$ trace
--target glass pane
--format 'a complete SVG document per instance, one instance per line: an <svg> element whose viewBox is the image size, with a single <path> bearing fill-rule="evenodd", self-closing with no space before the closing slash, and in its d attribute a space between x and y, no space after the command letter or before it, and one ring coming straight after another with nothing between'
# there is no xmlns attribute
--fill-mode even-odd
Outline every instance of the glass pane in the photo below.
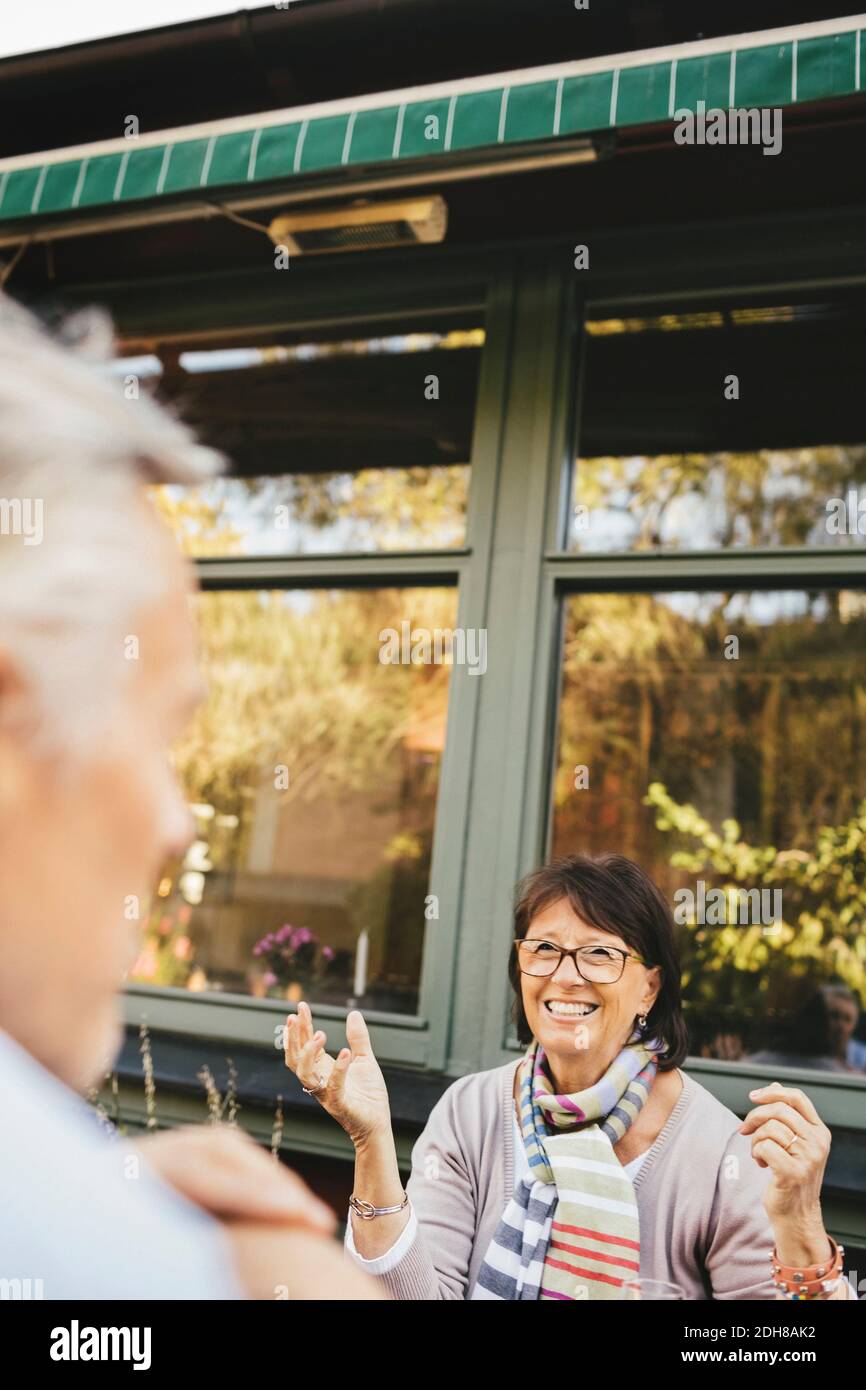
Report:
<svg viewBox="0 0 866 1390"><path fill-rule="evenodd" d="M465 544L471 449L483 329L462 326L445 331L401 332L384 337L300 343L272 342L181 350L175 345L149 357L120 359L114 370L141 378L162 398L169 400L202 438L228 456L228 475L204 486L156 488L156 498L189 554L200 556L247 556L459 547Z"/></svg>
<svg viewBox="0 0 866 1390"><path fill-rule="evenodd" d="M587 322L580 448L575 470L567 546L576 552L606 552L800 546L849 546L866 544L866 440L861 401L866 355L866 307L855 296L843 303L732 308Z"/></svg>
<svg viewBox="0 0 866 1390"><path fill-rule="evenodd" d="M379 657L385 629L447 633L455 624L457 592L449 587L350 591L312 590L208 592L199 596L204 668L211 693L176 752L177 767L196 817L199 837L182 862L167 866L134 975L135 981L296 1001L300 998L410 1013L416 1011L426 915L432 840L448 701L448 643L431 646L429 664L384 664Z"/></svg>
<svg viewBox="0 0 866 1390"><path fill-rule="evenodd" d="M766 1060L866 1074L866 925L866 594L859 591L745 590L731 593L689 592L573 595L566 600L561 706L553 800L552 853L618 851L641 863L668 898L680 926L684 989L694 1054Z"/></svg>
<svg viewBox="0 0 866 1390"><path fill-rule="evenodd" d="M153 490L160 510L175 530L186 553L198 557L258 556L454 548L465 543L469 464L421 468L364 469L356 473L304 474L249 479L221 477L199 487L168 486Z"/></svg>

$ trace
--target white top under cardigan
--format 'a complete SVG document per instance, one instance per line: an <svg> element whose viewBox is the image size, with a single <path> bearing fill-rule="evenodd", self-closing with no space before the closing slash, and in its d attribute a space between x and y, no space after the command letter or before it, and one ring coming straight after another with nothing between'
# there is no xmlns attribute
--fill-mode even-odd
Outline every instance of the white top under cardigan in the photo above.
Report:
<svg viewBox="0 0 866 1390"><path fill-rule="evenodd" d="M380 1256L368 1260L359 1255L354 1245L351 1216L350 1212L346 1225L345 1248L366 1271L373 1275L385 1274L395 1267L410 1248L417 1229L417 1217L410 1204L410 1218L400 1235L391 1247ZM514 1115L513 1121L516 1180L528 1172L529 1167L520 1127ZM623 1166L626 1173L633 1180L646 1157L646 1152Z"/></svg>

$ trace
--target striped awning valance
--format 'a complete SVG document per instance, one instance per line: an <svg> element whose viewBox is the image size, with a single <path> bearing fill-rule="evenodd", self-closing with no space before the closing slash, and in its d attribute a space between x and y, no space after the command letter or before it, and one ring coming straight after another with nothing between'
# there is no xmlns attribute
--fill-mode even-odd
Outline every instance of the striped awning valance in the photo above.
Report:
<svg viewBox="0 0 866 1390"><path fill-rule="evenodd" d="M665 121L703 100L709 108L778 107L854 94L860 91L866 15L776 30L425 87L114 140L92 145L0 160L0 221L7 222L116 207L183 194L218 198L221 193L341 169L380 168L423 158L438 160L486 150Z"/></svg>

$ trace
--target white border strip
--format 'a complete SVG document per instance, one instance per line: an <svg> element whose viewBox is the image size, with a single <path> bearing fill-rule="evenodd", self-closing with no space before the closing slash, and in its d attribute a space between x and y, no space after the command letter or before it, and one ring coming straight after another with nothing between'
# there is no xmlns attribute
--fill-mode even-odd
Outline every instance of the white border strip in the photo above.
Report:
<svg viewBox="0 0 866 1390"><path fill-rule="evenodd" d="M445 135L444 138L444 150L450 152L457 97L457 93L451 95L447 114Z"/></svg>
<svg viewBox="0 0 866 1390"><path fill-rule="evenodd" d="M215 146L217 137L215 135L211 135L208 142L202 166L199 182L200 187L206 187L208 179Z"/></svg>
<svg viewBox="0 0 866 1390"><path fill-rule="evenodd" d="M262 132L261 128L257 128L253 133L249 154L246 179L248 182L254 179L257 154Z"/></svg>
<svg viewBox="0 0 866 1390"><path fill-rule="evenodd" d="M348 163L355 123L357 115L357 111L353 110L350 114L347 122L342 151L341 162L344 165Z"/></svg>
<svg viewBox="0 0 866 1390"><path fill-rule="evenodd" d="M509 88L505 86L502 91L500 102L500 107L497 137L497 143L504 143L507 118L507 113L509 92Z"/></svg>
<svg viewBox="0 0 866 1390"><path fill-rule="evenodd" d="M71 204L72 207L78 207L80 199L82 194L87 172L89 165L89 158L84 158L80 165Z"/></svg>
<svg viewBox="0 0 866 1390"><path fill-rule="evenodd" d="M397 159L399 156L405 117L405 104L400 104L396 123L394 140L392 150L392 158Z"/></svg>
<svg viewBox="0 0 866 1390"><path fill-rule="evenodd" d="M44 165L40 171L31 204L31 213L36 213L38 209L47 175L48 167Z"/></svg>
<svg viewBox="0 0 866 1390"><path fill-rule="evenodd" d="M555 101L555 106L553 126L553 135L556 136L560 135L562 106L564 82L564 78L560 76L557 81Z"/></svg>
<svg viewBox="0 0 866 1390"><path fill-rule="evenodd" d="M309 125L309 120L305 119L302 123L298 136L295 149L293 163L293 170L296 174L300 169L304 145Z"/></svg>
<svg viewBox="0 0 866 1390"><path fill-rule="evenodd" d="M174 143L168 143L165 148L157 181L156 190L156 194L162 194L166 182L171 155L174 147Z"/></svg>
<svg viewBox="0 0 866 1390"><path fill-rule="evenodd" d="M129 146L129 141L127 141L127 148L123 153L117 175L113 192L113 201L119 201L131 153Z"/></svg>
<svg viewBox="0 0 866 1390"><path fill-rule="evenodd" d="M866 13L779 28L593 58L403 89L320 103L141 134L136 141L136 149L308 121L326 116L343 115L430 100L437 100L518 85L648 65L659 62L686 59L784 43L858 31L866 26ZM120 152L129 145L124 137L94 143L0 159L0 172Z"/></svg>

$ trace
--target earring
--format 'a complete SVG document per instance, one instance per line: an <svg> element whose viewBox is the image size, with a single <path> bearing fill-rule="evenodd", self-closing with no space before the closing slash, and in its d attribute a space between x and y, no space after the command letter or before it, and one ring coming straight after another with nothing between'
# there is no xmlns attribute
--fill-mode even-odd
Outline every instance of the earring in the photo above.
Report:
<svg viewBox="0 0 866 1390"><path fill-rule="evenodd" d="M637 1020L640 1028L642 1029L646 1028L647 1024L647 1015L639 1015Z"/></svg>

